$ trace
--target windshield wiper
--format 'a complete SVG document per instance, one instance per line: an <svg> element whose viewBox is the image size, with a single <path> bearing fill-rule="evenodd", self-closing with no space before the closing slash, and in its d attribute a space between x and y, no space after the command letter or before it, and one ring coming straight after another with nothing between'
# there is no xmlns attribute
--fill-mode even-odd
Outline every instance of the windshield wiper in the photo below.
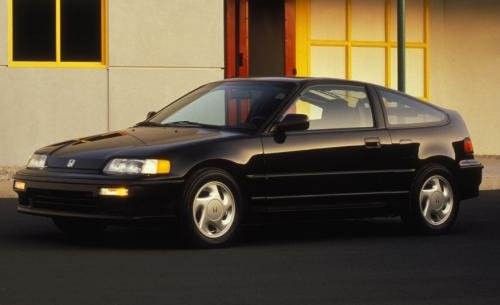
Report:
<svg viewBox="0 0 500 305"><path fill-rule="evenodd" d="M190 127L201 127L216 128L220 128L220 126L214 125L205 124L197 122L189 121L177 121L173 122L169 122L162 125L163 126L171 126Z"/></svg>
<svg viewBox="0 0 500 305"><path fill-rule="evenodd" d="M163 127L164 125L160 123L149 121L143 121L136 124L135 127Z"/></svg>

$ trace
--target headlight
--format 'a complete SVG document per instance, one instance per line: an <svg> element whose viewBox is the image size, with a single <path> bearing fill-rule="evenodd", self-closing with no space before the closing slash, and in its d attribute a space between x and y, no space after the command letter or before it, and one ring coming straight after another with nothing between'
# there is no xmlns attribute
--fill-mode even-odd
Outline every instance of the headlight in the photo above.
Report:
<svg viewBox="0 0 500 305"><path fill-rule="evenodd" d="M47 155L39 154L33 154L30 158L27 164L27 168L34 169L41 169L45 168L46 165Z"/></svg>
<svg viewBox="0 0 500 305"><path fill-rule="evenodd" d="M106 166L103 171L107 174L166 174L170 173L170 161L166 160L148 159L112 159Z"/></svg>

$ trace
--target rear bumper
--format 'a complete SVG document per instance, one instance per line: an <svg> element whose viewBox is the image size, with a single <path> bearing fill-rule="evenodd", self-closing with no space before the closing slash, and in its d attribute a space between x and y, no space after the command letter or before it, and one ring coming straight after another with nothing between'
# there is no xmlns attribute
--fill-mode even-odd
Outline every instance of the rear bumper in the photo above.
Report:
<svg viewBox="0 0 500 305"><path fill-rule="evenodd" d="M158 220L175 216L176 206L183 187L183 180L168 178L121 178L98 175L67 175L59 173L44 173L24 170L17 173L14 177L15 181L21 181L25 183L25 190L15 189L19 197L17 211L23 213L40 216L55 217L64 217L93 219L107 221L129 221ZM99 195L102 187L123 187L128 189L128 196L120 197Z"/></svg>
<svg viewBox="0 0 500 305"><path fill-rule="evenodd" d="M459 162L458 182L459 186L459 191L462 199L466 199L473 198L479 196L479 188L482 181L482 172L484 167L479 161L475 160L463 160Z"/></svg>

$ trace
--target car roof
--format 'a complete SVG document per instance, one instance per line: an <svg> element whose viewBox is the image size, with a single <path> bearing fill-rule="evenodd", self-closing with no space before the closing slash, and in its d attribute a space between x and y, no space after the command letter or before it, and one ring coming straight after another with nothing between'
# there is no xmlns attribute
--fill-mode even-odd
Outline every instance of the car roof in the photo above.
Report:
<svg viewBox="0 0 500 305"><path fill-rule="evenodd" d="M241 78L235 78L225 79L220 82L231 82L236 81L241 82L239 81L247 82L245 81L252 82L283 82L300 83L302 84L312 82L319 82L323 81L332 82L336 82L344 84L363 85L373 85L368 83L358 81L341 79L336 78L314 77L245 77Z"/></svg>

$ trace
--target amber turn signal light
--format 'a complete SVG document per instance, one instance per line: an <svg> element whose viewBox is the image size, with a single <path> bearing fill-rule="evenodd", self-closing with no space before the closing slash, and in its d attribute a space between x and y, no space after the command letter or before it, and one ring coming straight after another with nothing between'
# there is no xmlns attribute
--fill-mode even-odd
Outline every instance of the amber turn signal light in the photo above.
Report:
<svg viewBox="0 0 500 305"><path fill-rule="evenodd" d="M26 183L22 181L17 181L17 179L14 183L14 190L21 191L25 191L26 189Z"/></svg>
<svg viewBox="0 0 500 305"><path fill-rule="evenodd" d="M128 189L124 187L119 187L117 188L100 188L99 194L102 196L107 196L124 197L128 196Z"/></svg>

